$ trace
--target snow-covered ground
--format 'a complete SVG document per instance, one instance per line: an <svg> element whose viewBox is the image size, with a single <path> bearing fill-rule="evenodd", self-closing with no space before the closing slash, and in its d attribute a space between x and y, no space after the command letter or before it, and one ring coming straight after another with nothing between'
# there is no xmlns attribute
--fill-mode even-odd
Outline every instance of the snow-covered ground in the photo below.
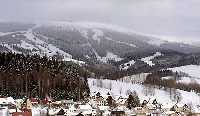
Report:
<svg viewBox="0 0 200 116"><path fill-rule="evenodd" d="M143 83L146 79L146 78L149 73L142 73L138 74L129 76L126 76L118 80L124 81L122 82L135 83Z"/></svg>
<svg viewBox="0 0 200 116"><path fill-rule="evenodd" d="M172 72L177 72L181 74L182 73L186 74L184 75L177 80L177 83L183 83L187 84L192 83L196 83L200 84L200 65L188 65L184 66L171 68L168 69L174 71Z"/></svg>
<svg viewBox="0 0 200 116"><path fill-rule="evenodd" d="M163 55L159 52L156 52L153 56L149 56L141 59L141 61L145 62L146 63L151 66L156 65L150 60L152 60L157 57Z"/></svg>
<svg viewBox="0 0 200 116"><path fill-rule="evenodd" d="M176 82L178 83L182 83L187 84L192 83L196 83L200 84L200 79L198 79L190 77L181 77L181 79Z"/></svg>
<svg viewBox="0 0 200 116"><path fill-rule="evenodd" d="M159 46L165 43L167 43L167 41L159 39L156 37L152 38L148 41L149 44ZM151 37L150 35L149 37Z"/></svg>
<svg viewBox="0 0 200 116"><path fill-rule="evenodd" d="M190 76L194 77L195 78L199 78L200 80L200 65L188 65L184 66L172 68L169 68L169 70L173 70L171 71L176 72L177 71L178 72L182 72L186 73Z"/></svg>
<svg viewBox="0 0 200 116"><path fill-rule="evenodd" d="M0 32L0 36L4 36L8 34L6 33Z"/></svg>
<svg viewBox="0 0 200 116"><path fill-rule="evenodd" d="M165 80L174 79L174 77L172 76L165 76L167 77L163 77L160 79Z"/></svg>
<svg viewBox="0 0 200 116"><path fill-rule="evenodd" d="M99 60L103 62L107 62L109 60L120 61L124 59L122 58L121 58L113 53L111 52L107 52L107 55L105 57L101 57Z"/></svg>
<svg viewBox="0 0 200 116"><path fill-rule="evenodd" d="M126 70L131 66L135 64L135 61L133 60L130 61L124 64L120 65L120 67L122 70Z"/></svg>
<svg viewBox="0 0 200 116"><path fill-rule="evenodd" d="M14 50L12 46L8 44L0 44L1 45L5 47L14 53L21 53L21 52Z"/></svg>
<svg viewBox="0 0 200 116"><path fill-rule="evenodd" d="M104 36L104 35L103 31L102 31L98 29L93 29L94 34L92 38L94 38L92 39L98 42L98 44L100 44L101 37Z"/></svg>
<svg viewBox="0 0 200 116"><path fill-rule="evenodd" d="M159 52L156 52L153 56L149 56L144 58L139 59L144 62L150 66L156 65L152 62L153 59L157 57L163 55ZM128 62L120 65L120 67L122 70L126 70L131 66L135 64L135 62L136 61L132 60Z"/></svg>
<svg viewBox="0 0 200 116"><path fill-rule="evenodd" d="M17 32L0 32L0 36L4 36L15 33ZM19 30L18 32L20 32Z"/></svg>
<svg viewBox="0 0 200 116"><path fill-rule="evenodd" d="M20 47L23 47L21 48L32 50L33 49L37 49L34 45L30 44L27 42L23 40L21 40L21 44Z"/></svg>
<svg viewBox="0 0 200 116"><path fill-rule="evenodd" d="M43 56L46 55L49 57L51 57L57 54L58 53L64 56L63 60L66 61L70 61L80 64L85 64L85 62L76 60L71 57L73 56L69 54L55 46L51 44L49 44L37 37L35 33L32 31L33 29L38 27L38 25L37 25L32 28L28 29L27 31L21 32L21 36L22 35L26 37L26 39L22 39L20 44L14 44L17 46L21 48L23 48L29 50L35 50L31 52L33 53L31 54L39 54ZM14 49L11 44L4 44L0 43L0 45L2 45L9 49L11 51L15 53L21 53L21 52ZM0 36L4 36L10 34L17 33L15 32L10 32L8 33L0 33ZM47 37L43 36L41 36L45 39L49 39ZM15 35L12 35L13 38L15 38Z"/></svg>
<svg viewBox="0 0 200 116"><path fill-rule="evenodd" d="M177 99L176 101L177 96L179 96L180 100L179 104L191 104L197 111L197 105L200 105L200 96L193 92L188 92L180 90L174 90L170 92L169 90L160 89L151 87L149 86L145 86L140 84L136 84L129 82L124 82L120 80L102 80L92 79L88 79L88 81L91 93L94 94L95 92L99 92L103 95L105 95L109 92L114 98L116 98L120 96L127 97L128 95L127 96L128 91L136 91L139 97L141 102L144 100L148 100L150 98L151 100L156 99L157 99L158 102L162 104L169 104L173 105L176 104Z"/></svg>
<svg viewBox="0 0 200 116"><path fill-rule="evenodd" d="M42 107L38 106L40 107L33 107L32 110L32 115L35 116L42 116L47 115L47 107Z"/></svg>
<svg viewBox="0 0 200 116"><path fill-rule="evenodd" d="M134 48L137 47L135 44L133 44L125 42L115 40L109 37L106 37L105 39L116 42L117 43L123 44Z"/></svg>

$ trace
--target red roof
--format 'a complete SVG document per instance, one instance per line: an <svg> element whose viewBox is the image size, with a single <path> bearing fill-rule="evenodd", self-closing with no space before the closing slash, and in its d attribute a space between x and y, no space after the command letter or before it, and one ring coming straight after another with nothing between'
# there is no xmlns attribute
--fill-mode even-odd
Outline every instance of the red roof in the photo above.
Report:
<svg viewBox="0 0 200 116"><path fill-rule="evenodd" d="M46 98L42 100L41 101L42 104L47 104L52 102L53 101L47 98Z"/></svg>
<svg viewBox="0 0 200 116"><path fill-rule="evenodd" d="M30 101L33 103L38 103L39 101L39 100L35 98L31 98Z"/></svg>

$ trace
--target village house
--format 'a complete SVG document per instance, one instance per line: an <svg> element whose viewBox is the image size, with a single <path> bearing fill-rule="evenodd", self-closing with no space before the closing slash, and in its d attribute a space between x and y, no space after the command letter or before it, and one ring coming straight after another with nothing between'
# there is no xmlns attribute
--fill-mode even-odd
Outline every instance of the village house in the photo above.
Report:
<svg viewBox="0 0 200 116"><path fill-rule="evenodd" d="M46 113L51 116L59 115L62 116L116 116L175 116L179 115L184 116L189 115L200 116L198 112L199 110L194 111L189 105L185 104L176 103L176 104L171 103L167 103L161 104L155 99L144 100L139 106L134 108L130 109L127 108L127 98L121 96L116 99L112 98L112 96L108 93L107 95L103 96L98 92L93 95L94 96L88 97L88 100L84 101L75 102L72 100L64 100L58 101L52 100L50 101L46 99L46 104L43 102L40 103L39 100L35 99L27 99L29 98L23 99L15 100L12 98L0 98L0 110L4 110L7 114L3 114L5 115L16 116L22 115L27 116L32 116L32 106L36 107L40 105L47 108L46 109ZM112 103L114 104L112 107Z"/></svg>
<svg viewBox="0 0 200 116"><path fill-rule="evenodd" d="M69 107L69 108L65 114L67 116L75 116L79 114L80 113L81 113L79 108L78 110L78 105L74 104L73 105Z"/></svg>
<svg viewBox="0 0 200 116"><path fill-rule="evenodd" d="M164 103L163 105L162 103L162 108L163 112L167 112L171 110L171 108L175 105L172 103Z"/></svg>
<svg viewBox="0 0 200 116"><path fill-rule="evenodd" d="M85 105L79 105L78 108L81 113L85 116L89 116L92 115L93 111L94 111L92 107L88 104L83 104Z"/></svg>
<svg viewBox="0 0 200 116"><path fill-rule="evenodd" d="M187 115L191 113L191 108L186 104L182 105L184 104L175 104L171 109L171 111L173 111L177 114L182 114Z"/></svg>
<svg viewBox="0 0 200 116"><path fill-rule="evenodd" d="M33 106L37 107L39 104L39 99L35 98L31 98L30 100L32 105Z"/></svg>
<svg viewBox="0 0 200 116"><path fill-rule="evenodd" d="M72 106L74 103L74 101L72 100L62 100L61 102L64 106L68 108Z"/></svg>
<svg viewBox="0 0 200 116"><path fill-rule="evenodd" d="M136 116L136 114L134 110L129 110L125 111L126 116Z"/></svg>
<svg viewBox="0 0 200 116"><path fill-rule="evenodd" d="M148 109L141 107L135 107L134 110L137 116L149 116L149 114L148 111L149 113Z"/></svg>
<svg viewBox="0 0 200 116"><path fill-rule="evenodd" d="M161 114L164 116L177 116L177 114L173 111L166 111Z"/></svg>
<svg viewBox="0 0 200 116"><path fill-rule="evenodd" d="M97 114L97 113L96 109L92 108L91 105L87 104L83 104L85 105L81 104L83 105L74 104L76 105L71 105L73 106L69 107L69 109L67 109L65 115L68 116L72 116L81 115L79 114L86 116L96 116Z"/></svg>
<svg viewBox="0 0 200 116"><path fill-rule="evenodd" d="M90 101L91 106L97 108L99 106L107 106L108 104L107 103L107 99L106 101L107 97L100 96L102 95L98 92L98 94L97 92L94 96L90 97L89 103Z"/></svg>
<svg viewBox="0 0 200 116"><path fill-rule="evenodd" d="M111 116L126 116L125 111L112 111L111 114Z"/></svg>
<svg viewBox="0 0 200 116"><path fill-rule="evenodd" d="M127 104L126 105L127 98L125 98L121 96L116 100L116 105L119 106L126 106Z"/></svg>
<svg viewBox="0 0 200 116"><path fill-rule="evenodd" d="M20 110L16 110L10 113L11 116L32 116L32 106L31 102L27 97L22 104L20 105L22 105Z"/></svg>
<svg viewBox="0 0 200 116"><path fill-rule="evenodd" d="M146 100L143 101L141 105L143 109L141 109L145 112L147 112L145 113L149 115L150 113L152 116L156 115L154 116L161 115L163 113L162 106L161 108L162 104L159 104L155 98L153 101L150 99L148 101Z"/></svg>
<svg viewBox="0 0 200 116"><path fill-rule="evenodd" d="M128 111L128 107L127 109L126 106L117 106L116 108L111 111L111 116L114 116L112 115L117 116L126 116L126 113L124 112Z"/></svg>
<svg viewBox="0 0 200 116"><path fill-rule="evenodd" d="M103 115L104 116L110 116L110 107L108 106L98 106L97 111L98 113Z"/></svg>

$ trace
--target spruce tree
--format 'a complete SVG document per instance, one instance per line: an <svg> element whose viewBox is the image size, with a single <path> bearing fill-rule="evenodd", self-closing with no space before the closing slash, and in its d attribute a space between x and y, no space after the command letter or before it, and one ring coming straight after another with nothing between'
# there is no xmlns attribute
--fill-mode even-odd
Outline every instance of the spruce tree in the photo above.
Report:
<svg viewBox="0 0 200 116"><path fill-rule="evenodd" d="M127 108L131 109L140 105L140 101L138 95L136 94L130 94L127 100Z"/></svg>

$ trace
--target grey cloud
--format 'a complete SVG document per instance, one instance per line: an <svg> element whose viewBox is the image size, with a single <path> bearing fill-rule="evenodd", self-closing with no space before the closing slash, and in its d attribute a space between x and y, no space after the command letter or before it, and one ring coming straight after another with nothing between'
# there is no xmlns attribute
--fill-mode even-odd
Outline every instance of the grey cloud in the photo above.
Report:
<svg viewBox="0 0 200 116"><path fill-rule="evenodd" d="M128 27L140 32L145 33L164 36L173 36L179 39L188 37L188 40L196 39L199 37L200 29L200 13L198 13L200 10L200 0L0 0L0 20L21 21L45 21L49 20L66 21L88 21L106 23Z"/></svg>

